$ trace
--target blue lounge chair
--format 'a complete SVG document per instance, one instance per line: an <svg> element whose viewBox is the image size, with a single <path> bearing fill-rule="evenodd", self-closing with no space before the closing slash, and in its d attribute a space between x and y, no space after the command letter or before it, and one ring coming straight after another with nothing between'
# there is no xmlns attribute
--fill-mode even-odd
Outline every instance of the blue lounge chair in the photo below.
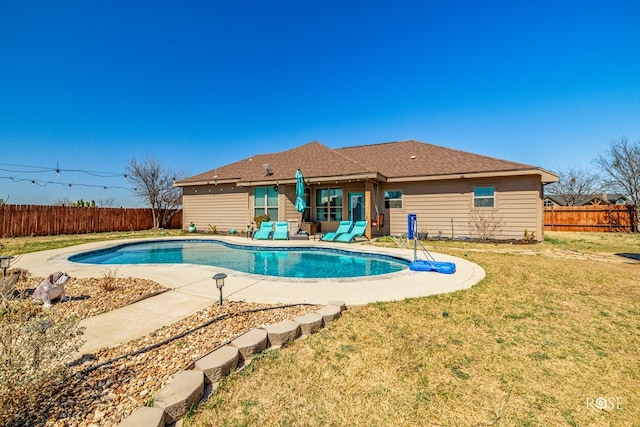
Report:
<svg viewBox="0 0 640 427"><path fill-rule="evenodd" d="M288 222L276 222L274 231L272 237L273 240L288 240L289 238Z"/></svg>
<svg viewBox="0 0 640 427"><path fill-rule="evenodd" d="M254 233L253 238L254 239L262 240L266 240L270 238L273 227L273 222L262 222L259 229Z"/></svg>
<svg viewBox="0 0 640 427"><path fill-rule="evenodd" d="M351 229L354 223L351 221L341 221L338 228L335 232L329 232L323 235L321 239L319 240L326 241L334 241L339 234L348 233Z"/></svg>
<svg viewBox="0 0 640 427"><path fill-rule="evenodd" d="M336 237L334 241L350 243L352 241L357 237L362 237L366 231L368 221L357 221L354 225L353 229L349 233L344 233Z"/></svg>

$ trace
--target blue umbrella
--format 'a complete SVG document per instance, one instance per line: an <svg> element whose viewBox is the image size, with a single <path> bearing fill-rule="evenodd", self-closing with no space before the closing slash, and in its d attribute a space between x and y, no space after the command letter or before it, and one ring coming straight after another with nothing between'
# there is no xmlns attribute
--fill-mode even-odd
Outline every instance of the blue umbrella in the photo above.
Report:
<svg viewBox="0 0 640 427"><path fill-rule="evenodd" d="M295 207L298 212L303 212L306 208L306 204L304 196L304 178L300 169L297 169L295 174L296 182L296 192L297 196L295 204Z"/></svg>

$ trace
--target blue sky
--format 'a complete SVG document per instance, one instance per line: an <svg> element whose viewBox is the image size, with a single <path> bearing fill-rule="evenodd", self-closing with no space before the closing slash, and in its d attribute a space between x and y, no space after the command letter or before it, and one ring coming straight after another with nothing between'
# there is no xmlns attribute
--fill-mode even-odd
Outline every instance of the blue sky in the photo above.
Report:
<svg viewBox="0 0 640 427"><path fill-rule="evenodd" d="M143 206L128 190L122 175L130 158L156 157L166 168L192 175L257 154L280 151L314 140L336 147L412 139L556 170L590 166L612 141L623 136L640 139L640 4L635 1L472 2L468 1L225 1L55 1L1 1L0 7L0 198L18 204L51 204L60 199L111 200L120 206ZM71 170L115 173L113 178Z"/></svg>

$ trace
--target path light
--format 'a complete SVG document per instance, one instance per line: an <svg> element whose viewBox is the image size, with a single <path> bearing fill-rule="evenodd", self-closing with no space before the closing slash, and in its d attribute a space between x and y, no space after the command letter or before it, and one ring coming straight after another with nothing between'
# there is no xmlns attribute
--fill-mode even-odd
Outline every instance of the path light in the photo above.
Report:
<svg viewBox="0 0 640 427"><path fill-rule="evenodd" d="M220 294L220 298L219 305L223 305L223 300L222 289L224 285L224 280L227 276L226 274L222 273L218 273L213 276L213 278L216 282L216 286L219 290Z"/></svg>
<svg viewBox="0 0 640 427"><path fill-rule="evenodd" d="M0 256L0 267L2 268L3 274L3 280L6 276L6 272L9 267L10 267L11 261L14 257L12 256Z"/></svg>

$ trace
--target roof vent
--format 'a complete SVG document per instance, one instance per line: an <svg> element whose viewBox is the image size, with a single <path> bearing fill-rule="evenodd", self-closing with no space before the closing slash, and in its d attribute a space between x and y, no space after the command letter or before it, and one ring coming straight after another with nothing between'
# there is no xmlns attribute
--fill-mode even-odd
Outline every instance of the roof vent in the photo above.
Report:
<svg viewBox="0 0 640 427"><path fill-rule="evenodd" d="M414 155L410 156L411 161L412 160L415 160L417 158L415 157L417 156Z"/></svg>

